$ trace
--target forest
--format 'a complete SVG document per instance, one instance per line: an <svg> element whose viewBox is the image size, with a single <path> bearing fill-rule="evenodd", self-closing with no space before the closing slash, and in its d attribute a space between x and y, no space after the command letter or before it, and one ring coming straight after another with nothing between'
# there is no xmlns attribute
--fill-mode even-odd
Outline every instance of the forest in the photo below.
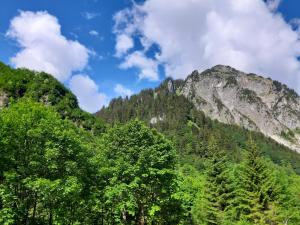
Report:
<svg viewBox="0 0 300 225"><path fill-rule="evenodd" d="M75 96L50 75L22 69L13 69L0 63L0 95L5 101L5 106L0 111L0 224L10 225L19 224L102 224L171 225L175 224L190 225L259 225L300 224L300 155L255 132L251 132L236 126L227 125L211 120L198 111L183 96L168 92L165 82L155 90L150 89L130 98L113 100L108 107L104 108L94 116L80 110ZM154 124L148 121L155 115L160 115L165 119Z"/></svg>

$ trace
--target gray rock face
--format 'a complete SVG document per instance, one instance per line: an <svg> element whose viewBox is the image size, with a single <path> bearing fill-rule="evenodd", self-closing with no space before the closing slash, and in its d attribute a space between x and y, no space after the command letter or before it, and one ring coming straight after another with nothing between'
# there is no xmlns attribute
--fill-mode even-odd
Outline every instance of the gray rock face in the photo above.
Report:
<svg viewBox="0 0 300 225"><path fill-rule="evenodd" d="M171 93L175 93L175 89L174 85L173 80L169 79L167 83L167 87L169 92Z"/></svg>
<svg viewBox="0 0 300 225"><path fill-rule="evenodd" d="M192 101L198 110L202 110L206 115L221 122L229 124L235 124L251 130L259 131L277 141L300 153L300 98L295 92L279 82L268 79L252 74L247 74L227 66L218 65L201 73L194 71L186 80L181 90L182 94Z"/></svg>
<svg viewBox="0 0 300 225"><path fill-rule="evenodd" d="M6 106L7 106L9 100L5 92L0 91L0 109L5 107Z"/></svg>

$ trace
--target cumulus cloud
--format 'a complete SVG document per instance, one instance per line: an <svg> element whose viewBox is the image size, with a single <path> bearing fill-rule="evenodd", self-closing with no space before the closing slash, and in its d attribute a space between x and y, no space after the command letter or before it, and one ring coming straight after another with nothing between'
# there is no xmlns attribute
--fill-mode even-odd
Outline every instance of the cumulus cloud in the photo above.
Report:
<svg viewBox="0 0 300 225"><path fill-rule="evenodd" d="M133 91L129 89L124 87L123 85L119 84L117 84L114 89L115 93L116 93L122 97L123 97L123 98L127 96L130 97L133 93Z"/></svg>
<svg viewBox="0 0 300 225"><path fill-rule="evenodd" d="M15 56L10 59L12 64L17 67L26 67L38 71L45 71L55 76L58 80L63 81L67 80L71 75L72 72L81 70L86 67L87 63L88 63L89 51L85 46L76 41L69 40L61 34L61 28L57 18L49 14L45 11L35 12L25 11L21 11L19 15L15 17L11 20L9 29L7 32L7 36L17 41L21 49Z"/></svg>
<svg viewBox="0 0 300 225"><path fill-rule="evenodd" d="M279 6L281 2L281 0L267 0L266 3L268 7L271 11L277 10L277 9Z"/></svg>
<svg viewBox="0 0 300 225"><path fill-rule="evenodd" d="M133 46L134 48L134 43L132 39L132 38L125 34L120 34L122 35L118 35L116 39L116 56L119 57L123 55L129 51Z"/></svg>
<svg viewBox="0 0 300 225"><path fill-rule="evenodd" d="M187 0L147 0L143 3L134 5L117 13L114 18L116 35L125 35L136 41L134 49L139 51L127 52L123 55L124 61L120 67L125 68L135 67L141 70L140 77L150 79L157 78L157 65L163 66L166 75L175 78L184 78L192 71L196 69L203 70L218 64L226 64L247 72L252 72L271 77L285 83L299 91L300 64L298 60L300 53L300 36L298 31L292 29L292 26L285 21L280 14L275 11L281 1L274 0L265 1L261 0ZM146 57L148 49L152 46L157 46L158 51L150 58Z"/></svg>
<svg viewBox="0 0 300 225"><path fill-rule="evenodd" d="M124 69L133 68L135 67L139 69L139 79L148 79L152 81L156 81L159 79L158 70L158 65L156 61L152 59L146 57L143 52L139 51L135 51L127 56L124 61L120 66L120 68Z"/></svg>
<svg viewBox="0 0 300 225"><path fill-rule="evenodd" d="M79 103L80 107L84 110L93 113L97 111L103 106L106 104L108 100L106 95L100 92L98 86L90 77L86 75L78 74L79 75L74 75L71 79L69 83L69 86L72 92L77 96Z"/></svg>
<svg viewBox="0 0 300 225"><path fill-rule="evenodd" d="M38 71L44 71L53 75L60 81L67 81L70 88L77 97L81 108L89 112L95 112L100 109L103 105L107 103L107 98L105 94L100 93L99 88L93 80L89 76L80 74L72 76L72 73L76 71L80 71L87 67L89 55L96 56L96 52L88 49L77 41L69 40L61 34L61 28L57 18L45 12L37 12L21 11L19 15L11 20L10 27L7 32L7 36L17 41L21 48L21 49L15 56L11 58L11 62L17 67L24 67Z"/></svg>

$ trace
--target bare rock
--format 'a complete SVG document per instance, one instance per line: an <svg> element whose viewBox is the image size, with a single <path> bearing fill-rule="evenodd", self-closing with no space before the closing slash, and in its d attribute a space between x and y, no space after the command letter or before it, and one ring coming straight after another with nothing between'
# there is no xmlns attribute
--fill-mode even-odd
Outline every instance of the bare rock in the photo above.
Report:
<svg viewBox="0 0 300 225"><path fill-rule="evenodd" d="M297 93L286 86L276 81L252 74L247 74L237 70L228 66L219 65L200 73L194 71L186 80L180 92L193 102L197 109L202 111L211 118L227 124L235 124L246 128L246 129L258 131L286 146L300 153L300 140L298 131L300 130L300 98ZM292 134L287 138L287 133Z"/></svg>

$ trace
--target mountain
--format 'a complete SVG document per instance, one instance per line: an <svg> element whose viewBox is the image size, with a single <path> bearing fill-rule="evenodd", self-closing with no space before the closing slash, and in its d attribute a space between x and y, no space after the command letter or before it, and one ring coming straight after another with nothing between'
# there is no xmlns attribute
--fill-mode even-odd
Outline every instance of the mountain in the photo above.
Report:
<svg viewBox="0 0 300 225"><path fill-rule="evenodd" d="M286 146L293 150L300 152L300 98L295 91L276 81L252 74L247 74L228 66L218 65L201 73L195 71L187 77L184 81L168 79L167 84L168 91L179 96L184 96L188 101L192 103L197 110L202 112L208 117L212 119L226 124L237 125L246 129L263 133L266 136L271 138L277 142ZM164 112L150 118L150 123L156 123L160 120L164 120Z"/></svg>
<svg viewBox="0 0 300 225"><path fill-rule="evenodd" d="M201 73L194 71L185 81L179 92L193 102L197 109L202 111L211 118L227 124L236 124L251 130L258 131L280 143L285 145L294 150L300 152L300 98L295 91L276 81L252 74L247 74L227 66L218 65Z"/></svg>
<svg viewBox="0 0 300 225"><path fill-rule="evenodd" d="M197 167L202 167L204 161L207 154L205 146L207 146L212 139L216 140L219 147L227 152L232 161L239 161L242 156L242 151L245 147L248 137L252 136L258 146L266 156L270 158L277 163L287 162L291 163L295 170L300 172L300 154L283 145L271 138L265 135L257 129L248 129L247 123L243 124L218 120L217 113L212 113L199 106L210 99L203 95L203 99L199 97L196 82L201 82L201 80L208 72L207 70L203 75L196 72L192 73L186 80L173 80L169 78L164 81L160 86L154 89L149 89L143 90L139 93L130 97L113 99L108 106L96 113L96 116L111 124L125 123L135 118L139 118L147 124L163 133L174 142L179 152L182 163L186 162L194 164ZM220 99L219 104L220 112L222 112L220 106L225 107L226 102L222 103ZM282 93L289 90L282 85ZM207 87L216 83L206 83ZM267 79L256 77L258 79L270 81ZM213 71L221 67L219 66L212 69ZM216 105L216 112L218 109L218 105ZM225 68L236 71L228 67ZM220 79L227 79L223 78L219 75ZM212 108L217 103L213 103ZM248 75L239 75L243 77ZM248 76L254 77L253 74Z"/></svg>

